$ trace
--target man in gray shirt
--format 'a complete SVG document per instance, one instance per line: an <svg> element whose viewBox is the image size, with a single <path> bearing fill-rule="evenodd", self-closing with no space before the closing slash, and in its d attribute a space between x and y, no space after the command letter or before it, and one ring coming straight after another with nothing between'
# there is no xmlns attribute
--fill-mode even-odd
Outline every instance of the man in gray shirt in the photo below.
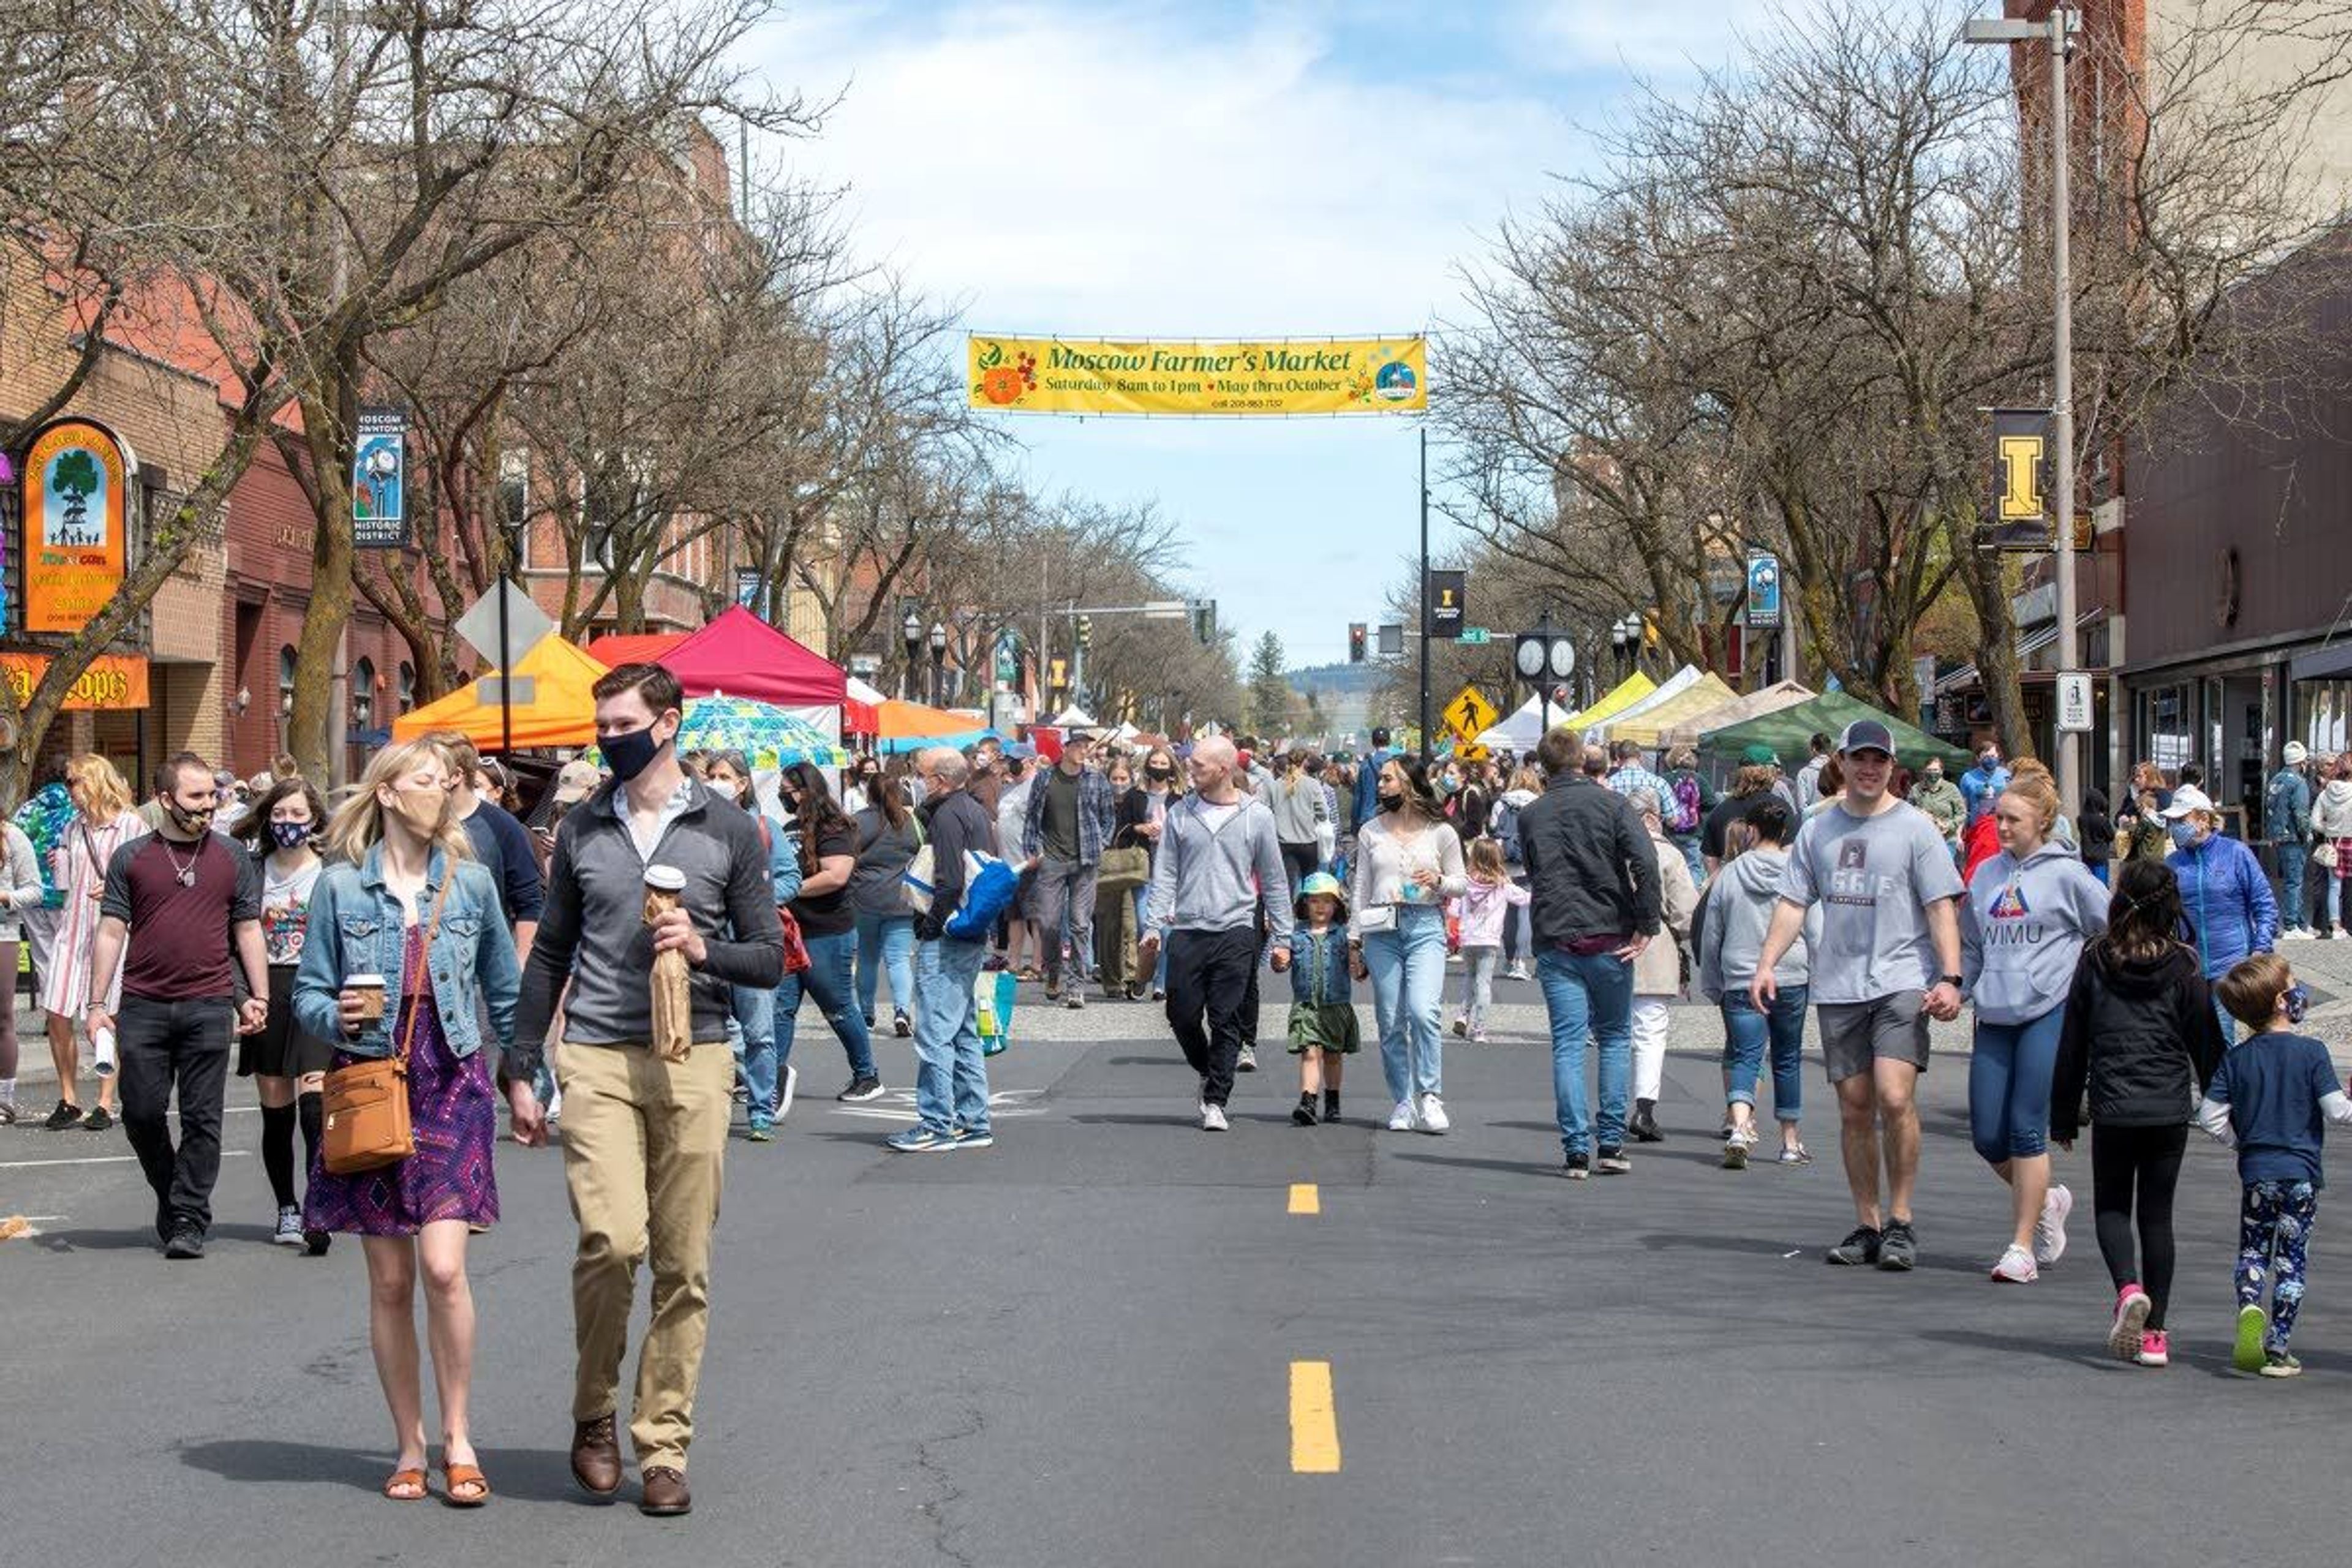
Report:
<svg viewBox="0 0 2352 1568"><path fill-rule="evenodd" d="M1107 775L1088 766L1092 737L1085 731L1071 731L1056 763L1033 784L1025 812L1022 855L1037 862L1034 910L1048 1000L1062 1000L1069 1009L1083 1007L1083 986L1091 970L1096 883L1101 854L1113 833L1114 802ZM1066 921L1070 947L1066 966L1062 936Z"/></svg>
<svg viewBox="0 0 2352 1568"><path fill-rule="evenodd" d="M1756 1010L1767 1013L1777 994L1774 968L1805 928L1807 910L1822 906L1820 934L1811 940L1811 998L1817 1007L1828 1076L1840 1100L1843 1162L1856 1212L1858 1226L1826 1256L1832 1264L1909 1270L1917 1256L1911 1202L1921 1146L1915 1083L1929 1059L1928 1018L1955 1018L1960 1008L1960 943L1957 901L1966 891L1941 834L1926 815L1890 793L1894 741L1884 723L1864 719L1848 725L1837 749L1846 786L1841 804L1807 822L1796 838L1749 992ZM1881 1164L1885 1172L1885 1205L1881 1208Z"/></svg>

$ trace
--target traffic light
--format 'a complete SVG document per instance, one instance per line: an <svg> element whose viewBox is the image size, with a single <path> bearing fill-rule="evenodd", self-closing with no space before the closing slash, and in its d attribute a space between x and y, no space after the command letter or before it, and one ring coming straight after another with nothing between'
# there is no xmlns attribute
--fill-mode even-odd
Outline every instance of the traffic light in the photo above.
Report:
<svg viewBox="0 0 2352 1568"><path fill-rule="evenodd" d="M1195 637L1202 647L1213 647L1216 640L1216 609L1215 601L1194 601L1191 605Z"/></svg>
<svg viewBox="0 0 2352 1568"><path fill-rule="evenodd" d="M1364 623L1351 623L1349 628L1349 663L1360 664L1367 660L1368 626Z"/></svg>
<svg viewBox="0 0 2352 1568"><path fill-rule="evenodd" d="M1076 645L1082 651L1090 647L1092 625L1090 616L1081 615L1076 618Z"/></svg>

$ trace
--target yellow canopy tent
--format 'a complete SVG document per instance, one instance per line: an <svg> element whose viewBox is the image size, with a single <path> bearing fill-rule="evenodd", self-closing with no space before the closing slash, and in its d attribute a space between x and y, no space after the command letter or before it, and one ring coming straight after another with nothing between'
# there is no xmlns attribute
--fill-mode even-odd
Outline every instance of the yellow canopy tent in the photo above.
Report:
<svg viewBox="0 0 2352 1568"><path fill-rule="evenodd" d="M515 662L516 699L509 710L513 745L520 749L587 746L595 742L593 683L608 671L605 666L552 633L537 643ZM392 735L400 742L437 731L460 731L481 750L493 751L502 744L502 716L495 686L485 691L488 676L394 720ZM531 683L527 700L520 685L525 679Z"/></svg>
<svg viewBox="0 0 2352 1568"><path fill-rule="evenodd" d="M1737 693L1710 671L1680 693L1641 712L1608 724L1611 740L1630 742L1645 748L1657 746L1676 726L1703 712L1736 699Z"/></svg>
<svg viewBox="0 0 2352 1568"><path fill-rule="evenodd" d="M1637 671L1603 696L1590 708L1569 716L1563 722L1571 729L1582 730L1602 722L1646 697L1656 689L1656 682L1645 674Z"/></svg>

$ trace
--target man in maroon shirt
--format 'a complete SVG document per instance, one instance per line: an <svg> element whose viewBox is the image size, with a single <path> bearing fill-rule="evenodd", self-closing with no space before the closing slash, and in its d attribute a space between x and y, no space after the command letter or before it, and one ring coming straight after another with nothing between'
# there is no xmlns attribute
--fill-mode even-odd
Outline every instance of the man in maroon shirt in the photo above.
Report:
<svg viewBox="0 0 2352 1568"><path fill-rule="evenodd" d="M168 1258L201 1258L211 1216L231 1033L257 1033L266 1023L268 993L265 946L260 928L261 880L257 861L231 840L210 831L218 796L210 764L184 752L163 764L155 777L161 831L123 844L108 867L93 955L94 999L108 995L119 963L123 990L119 1018L95 1000L86 1016L89 1036L115 1031L124 1128L157 1199L156 1229ZM175 1150L166 1119L174 1086L180 1098L181 1138Z"/></svg>

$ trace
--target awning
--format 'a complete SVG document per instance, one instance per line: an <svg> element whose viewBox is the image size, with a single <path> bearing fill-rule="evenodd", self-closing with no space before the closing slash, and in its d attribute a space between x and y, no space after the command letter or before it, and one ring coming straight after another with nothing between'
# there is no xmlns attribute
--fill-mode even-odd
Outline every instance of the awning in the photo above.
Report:
<svg viewBox="0 0 2352 1568"><path fill-rule="evenodd" d="M2022 667L2035 656L2054 647L2059 634L2054 621L2019 635L2016 644L2016 658L2023 675L2052 673L2024 670ZM1979 667L1973 661L1935 681L1931 695L1939 697L1958 693L1978 684L1979 679ZM2108 616L2107 608L2099 607L2077 615L2077 636Z"/></svg>

